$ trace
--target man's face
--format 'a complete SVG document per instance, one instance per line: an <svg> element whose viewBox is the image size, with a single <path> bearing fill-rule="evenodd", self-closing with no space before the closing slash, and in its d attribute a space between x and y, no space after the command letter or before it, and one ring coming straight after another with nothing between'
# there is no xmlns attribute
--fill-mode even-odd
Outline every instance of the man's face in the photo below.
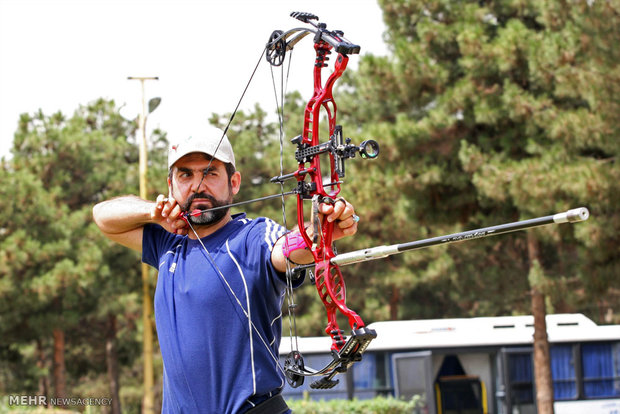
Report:
<svg viewBox="0 0 620 414"><path fill-rule="evenodd" d="M240 184L240 174L236 171L229 179L224 162L215 159L210 163L208 157L201 153L190 153L177 161L172 168L172 175L169 181L170 194L175 198L183 211L191 212L226 205L231 203L234 195L238 193ZM202 213L196 216L189 216L188 219L192 224L207 225L218 223L228 213L228 208Z"/></svg>

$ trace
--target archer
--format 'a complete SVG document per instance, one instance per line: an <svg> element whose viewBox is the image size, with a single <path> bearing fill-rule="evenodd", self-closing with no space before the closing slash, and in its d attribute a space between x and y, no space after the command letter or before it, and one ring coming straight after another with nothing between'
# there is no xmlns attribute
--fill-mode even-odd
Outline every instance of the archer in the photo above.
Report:
<svg viewBox="0 0 620 414"><path fill-rule="evenodd" d="M201 135L172 144L168 156L168 196L159 195L155 202L127 196L98 203L93 210L94 221L109 239L142 253L142 260L159 270L154 300L156 324L163 361L163 412L222 413L281 413L290 412L280 393L284 385L284 372L278 361L278 349L281 337L281 310L287 283L285 275L288 260L296 265L311 263L314 259L297 229L285 236L286 229L267 218L248 219L244 213L232 215L228 207L241 187L241 174L236 170L233 150L225 134L217 128L207 128ZM354 235L357 230L357 217L351 204L339 197L334 203L319 203L319 212L327 222L334 222L333 239ZM292 282L295 288L304 281L301 276ZM313 237L311 225L308 236Z"/></svg>

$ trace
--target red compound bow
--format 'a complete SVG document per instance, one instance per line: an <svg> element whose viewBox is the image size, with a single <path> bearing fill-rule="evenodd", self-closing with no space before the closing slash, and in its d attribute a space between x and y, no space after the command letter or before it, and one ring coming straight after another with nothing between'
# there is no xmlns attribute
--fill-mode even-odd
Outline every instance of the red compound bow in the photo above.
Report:
<svg viewBox="0 0 620 414"><path fill-rule="evenodd" d="M377 158L379 147L375 140L366 140L358 146L351 144L350 139L343 140L342 126L336 124L337 108L332 92L333 86L346 69L350 54L359 54L360 47L344 39L342 31L328 31L326 25L318 22L318 17L308 13L292 13L291 16L313 27L307 28L297 28L286 32L274 31L267 46L267 59L274 67L283 64L285 53L308 34L313 34L316 56L314 66L314 92L305 108L302 134L291 140L297 147L295 157L299 167L294 173L273 177L272 182L281 182L294 177L297 181L297 217L299 231L314 258L314 282L327 312L328 323L325 330L332 338L332 361L322 369L316 370L305 367L301 353L294 349L285 360L285 371L290 384L295 387L302 384L305 376L324 376L312 384L312 388L331 388L339 382L332 379L337 373L346 371L354 362L361 360L362 354L376 335L375 331L368 329L360 316L346 305L346 289L344 279L338 265L332 264L331 260L335 255L333 244L334 223L323 218L319 224L313 213L314 238L310 239L305 230L304 200L312 199L314 211L318 210L318 203L336 203L345 173L345 160L358 154L367 159ZM323 84L321 75L333 50L337 53L333 71ZM321 143L320 126L322 108L326 114L329 138ZM347 318L351 333L347 340L337 321L338 311ZM322 169L321 156L328 156L324 161L329 163L328 175Z"/></svg>

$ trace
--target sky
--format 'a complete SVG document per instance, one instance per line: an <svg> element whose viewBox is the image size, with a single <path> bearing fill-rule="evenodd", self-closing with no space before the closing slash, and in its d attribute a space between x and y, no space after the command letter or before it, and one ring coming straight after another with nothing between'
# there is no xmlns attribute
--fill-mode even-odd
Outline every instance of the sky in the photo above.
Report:
<svg viewBox="0 0 620 414"><path fill-rule="evenodd" d="M101 97L114 100L125 117L132 118L141 111L140 81L128 81L127 76L158 76L159 80L145 82L146 98L161 97L163 103L148 117L147 130L158 127L168 132L168 138L191 136L213 113L229 113L233 111L271 33L276 29L286 30L305 25L288 16L294 10L314 13L331 29L340 29L351 42L361 46L361 54L387 55L387 47L383 41L384 25L380 8L375 0L226 0L0 0L0 157L8 156L20 114L42 110L47 115L60 111L69 117L78 107ZM312 94L312 42L309 36L296 46L290 72L287 90L299 90L306 100ZM260 65L241 107L250 108L258 102L264 110L275 111L275 101L269 64L265 62ZM355 69L358 57L352 56L348 67Z"/></svg>

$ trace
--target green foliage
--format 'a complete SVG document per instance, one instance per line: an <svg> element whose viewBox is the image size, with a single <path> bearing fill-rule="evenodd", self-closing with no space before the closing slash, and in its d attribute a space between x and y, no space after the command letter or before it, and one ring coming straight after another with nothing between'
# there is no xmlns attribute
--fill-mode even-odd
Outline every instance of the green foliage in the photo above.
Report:
<svg viewBox="0 0 620 414"><path fill-rule="evenodd" d="M45 115L40 111L32 115L22 114L14 142L12 159L3 163L0 173L3 185L0 191L0 205L6 213L0 221L0 367L0 393L25 393L40 390L44 383L51 384L53 331L64 331L68 388L79 392L79 383L88 383L87 377L103 377L106 392L106 340L116 340L117 356L121 363L134 361L139 351L139 339L134 333L141 310L136 293L140 291L139 256L106 240L96 228L91 217L92 205L101 200L137 191L137 151L130 137L136 128L120 116L113 102L99 100L79 108L70 119L60 113ZM157 150L151 158L162 166L161 144L166 136L156 131L152 147ZM152 169L165 184L165 171L160 167Z"/></svg>
<svg viewBox="0 0 620 414"><path fill-rule="evenodd" d="M418 399L414 398L409 401L404 401L391 398L377 397L373 399L363 400L332 400L324 401L302 400L290 400L286 402L295 414L329 414L333 413L350 414L408 414L413 412L418 406Z"/></svg>
<svg viewBox="0 0 620 414"><path fill-rule="evenodd" d="M620 264L612 246L619 246L620 215L610 206L618 204L618 109L619 68L615 44L620 36L617 2L502 1L498 2L408 1L380 1L388 30L385 36L394 54L388 57L363 56L358 73L348 73L346 94L339 102L350 130L352 126L379 140L383 151L375 166L381 175L365 168L351 168L362 183L372 183L372 190L356 194L354 200L363 218L359 230L373 235L368 245L416 239L553 213L582 205L590 208L593 217L586 223L573 226L548 227L537 232L543 254L541 265L557 311L584 312L597 319L620 300L612 285ZM376 291L392 295L390 317L435 317L523 313L530 312L527 298L529 263L524 235L514 234L396 258L375 267L363 265Z"/></svg>

